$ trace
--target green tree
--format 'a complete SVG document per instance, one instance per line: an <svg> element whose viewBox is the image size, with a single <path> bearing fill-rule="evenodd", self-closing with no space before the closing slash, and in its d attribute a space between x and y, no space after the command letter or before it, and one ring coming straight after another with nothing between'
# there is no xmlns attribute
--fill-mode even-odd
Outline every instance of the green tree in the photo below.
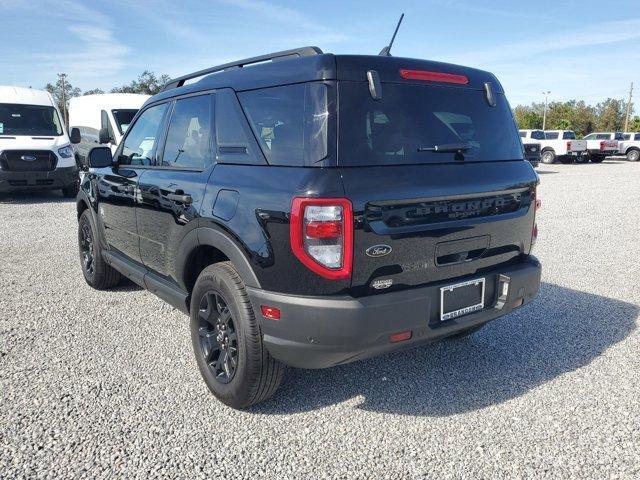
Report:
<svg viewBox="0 0 640 480"><path fill-rule="evenodd" d="M65 124L68 122L67 113L70 98L78 96L81 94L81 89L72 86L72 85L67 79L67 74L59 74L58 79L55 84L47 83L45 88L53 97L58 107L63 114L64 118L63 119Z"/></svg>
<svg viewBox="0 0 640 480"><path fill-rule="evenodd" d="M519 105L514 109L514 117L519 129L538 129L542 127L542 118L541 114L532 107Z"/></svg>
<svg viewBox="0 0 640 480"><path fill-rule="evenodd" d="M635 116L629 120L628 130L631 132L640 132L640 116Z"/></svg>
<svg viewBox="0 0 640 480"><path fill-rule="evenodd" d="M159 92L163 86L165 84L170 80L170 76L163 74L158 77L155 73L146 70L141 74L140 74L137 80L133 80L128 84L114 88L110 91L113 93L135 93L153 95Z"/></svg>
<svg viewBox="0 0 640 480"><path fill-rule="evenodd" d="M597 104L595 108L597 117L596 124L596 129L602 131L620 131L623 127L624 121L624 117L626 110L626 102L623 100L609 98Z"/></svg>
<svg viewBox="0 0 640 480"><path fill-rule="evenodd" d="M83 95L90 95L98 94L102 94L106 93L102 90L98 88L93 89L89 90L88 90L83 93Z"/></svg>

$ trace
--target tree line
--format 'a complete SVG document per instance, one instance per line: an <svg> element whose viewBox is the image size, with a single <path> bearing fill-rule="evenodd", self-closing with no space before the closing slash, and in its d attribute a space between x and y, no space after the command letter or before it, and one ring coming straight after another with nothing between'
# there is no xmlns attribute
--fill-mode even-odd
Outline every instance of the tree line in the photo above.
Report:
<svg viewBox="0 0 640 480"><path fill-rule="evenodd" d="M574 130L579 137L595 131L622 131L624 127L627 105L625 100L609 98L593 106L582 101L573 100L564 102L552 102L548 104L546 115L546 129ZM165 74L158 75L153 72L145 70L134 80L127 84L111 89L110 93L135 93L153 95L159 92L164 84L170 80L169 76ZM47 83L45 89L51 93L62 112L67 112L69 99L75 96L106 93L100 89L92 89L83 92L65 79L60 78L54 83ZM539 129L543 128L544 103L533 103L529 106L519 105L513 110L515 119L520 129ZM631 116L629 122L628 131L640 131L640 116Z"/></svg>
<svg viewBox="0 0 640 480"><path fill-rule="evenodd" d="M624 130L625 119L627 110L627 101L618 99L609 98L593 106L582 101L573 100L564 102L550 102L547 107L545 129L550 130L574 130L577 136L582 137L594 131L612 132ZM514 110L514 116L520 129L543 129L544 103L533 103L529 106L518 105ZM640 131L640 116L630 116L629 120L628 131ZM633 103L629 112L633 113Z"/></svg>

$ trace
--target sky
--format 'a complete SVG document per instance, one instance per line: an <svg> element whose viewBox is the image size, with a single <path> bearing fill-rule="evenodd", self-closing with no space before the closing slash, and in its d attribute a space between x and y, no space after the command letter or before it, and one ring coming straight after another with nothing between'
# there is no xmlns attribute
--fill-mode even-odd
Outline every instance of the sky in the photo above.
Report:
<svg viewBox="0 0 640 480"><path fill-rule="evenodd" d="M182 0L0 0L0 84L41 88L48 82L55 82L57 73L65 72L73 85L85 90L96 88L107 90L133 80L144 70L176 76L232 60L305 45L314 45L333 53L377 54L389 41L400 13L405 12L405 18L391 53L395 56L422 58L461 64L491 71L500 79L512 105L544 101L543 91L551 91L549 101L580 99L593 104L608 97L627 98L630 81L635 81L636 101L640 96L640 0L579 1L543 0L525 2L468 0L376 1Z"/></svg>

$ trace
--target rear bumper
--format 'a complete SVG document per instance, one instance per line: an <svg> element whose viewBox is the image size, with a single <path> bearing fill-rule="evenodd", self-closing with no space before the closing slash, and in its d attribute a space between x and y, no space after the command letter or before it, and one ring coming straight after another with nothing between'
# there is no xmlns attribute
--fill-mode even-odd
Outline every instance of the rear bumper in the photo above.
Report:
<svg viewBox="0 0 640 480"><path fill-rule="evenodd" d="M6 192L26 190L60 189L71 185L78 180L78 171L76 167L62 167L49 171L20 172L0 170L0 192Z"/></svg>
<svg viewBox="0 0 640 480"><path fill-rule="evenodd" d="M301 297L248 288L249 296L262 328L264 342L271 355L286 364L302 368L324 368L426 343L484 323L509 313L520 305L531 302L538 293L541 275L541 266L535 257L528 256L519 264L483 273L469 278L485 277L486 281L485 302L486 308L479 312L443 322L439 322L440 288L466 279L454 279L437 285L358 298L348 296L334 297ZM509 292L505 302L499 302L497 293L500 275L509 277ZM281 320L270 320L260 316L260 305L280 308ZM410 340L395 343L389 343L389 335L408 330L412 331Z"/></svg>

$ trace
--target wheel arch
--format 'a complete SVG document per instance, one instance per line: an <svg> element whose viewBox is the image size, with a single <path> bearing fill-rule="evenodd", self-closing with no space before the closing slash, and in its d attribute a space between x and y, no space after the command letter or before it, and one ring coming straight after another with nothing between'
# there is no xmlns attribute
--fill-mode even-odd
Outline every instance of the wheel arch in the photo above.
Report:
<svg viewBox="0 0 640 480"><path fill-rule="evenodd" d="M261 288L260 283L246 255L238 244L225 232L209 227L199 227L188 233L182 241L176 257L176 277L184 289L190 294L197 278L201 271L209 265L224 261L230 261L245 285L256 288Z"/></svg>

